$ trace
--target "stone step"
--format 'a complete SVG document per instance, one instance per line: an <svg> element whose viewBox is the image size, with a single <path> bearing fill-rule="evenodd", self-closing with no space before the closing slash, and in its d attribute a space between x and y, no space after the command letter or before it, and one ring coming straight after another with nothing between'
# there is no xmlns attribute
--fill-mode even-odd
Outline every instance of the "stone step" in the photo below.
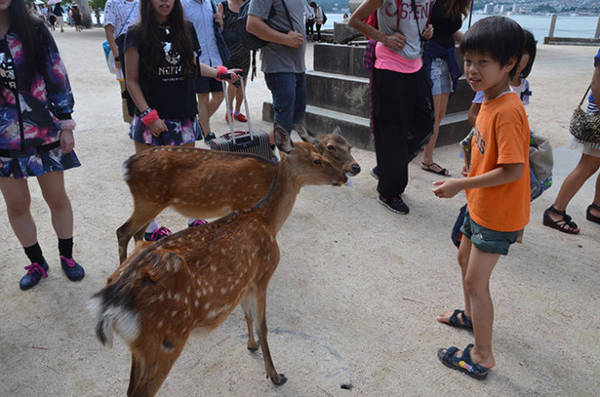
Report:
<svg viewBox="0 0 600 397"><path fill-rule="evenodd" d="M306 128L312 132L319 134L326 133L333 131L336 127L340 127L343 135L352 145L363 149L375 150L370 135L370 123L368 118L361 117L318 107L307 105L304 121ZM457 143L466 136L470 129L467 111L448 114L442 122L440 127L440 131L436 146L440 146ZM273 107L270 101L263 102L263 120L269 122L273 122Z"/></svg>
<svg viewBox="0 0 600 397"><path fill-rule="evenodd" d="M314 45L314 70L323 72L336 73L361 77L369 77L369 71L364 68L363 61L365 46L361 41L354 44L346 44L318 43ZM458 63L462 70L463 60L462 56L457 47L456 55Z"/></svg>
<svg viewBox="0 0 600 397"><path fill-rule="evenodd" d="M351 76L334 73L330 73L318 71L310 71L306 73L307 95L307 104L310 105L341 112L353 114L362 117L369 118L369 79L364 77ZM458 85L458 91L449 97L447 113L451 113L468 110L474 94L464 78L460 78Z"/></svg>

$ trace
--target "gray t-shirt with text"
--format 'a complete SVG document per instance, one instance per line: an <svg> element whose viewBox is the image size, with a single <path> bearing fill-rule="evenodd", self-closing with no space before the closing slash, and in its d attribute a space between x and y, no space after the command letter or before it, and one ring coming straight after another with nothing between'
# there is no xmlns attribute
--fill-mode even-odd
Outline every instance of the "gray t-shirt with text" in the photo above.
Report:
<svg viewBox="0 0 600 397"><path fill-rule="evenodd" d="M426 27L433 4L433 0L416 0L416 13L418 20L418 24L415 20L415 14L410 0L384 0L382 5L377 11L377 15L379 26L379 30L387 35L399 32L406 36L406 44L402 50L396 52L408 59L416 59L420 57L422 53L420 35Z"/></svg>
<svg viewBox="0 0 600 397"><path fill-rule="evenodd" d="M282 1L284 1L289 11L293 26L293 30L305 36L304 9L304 0L251 0L249 8L249 15L254 15L266 21L268 20L268 25L274 29L282 32L286 32L290 30L290 24L285 11ZM265 73L278 73L282 72L301 73L305 72L305 40L299 48L294 48L274 43L270 43L261 49L262 71ZM269 15L273 6L276 14L269 20Z"/></svg>

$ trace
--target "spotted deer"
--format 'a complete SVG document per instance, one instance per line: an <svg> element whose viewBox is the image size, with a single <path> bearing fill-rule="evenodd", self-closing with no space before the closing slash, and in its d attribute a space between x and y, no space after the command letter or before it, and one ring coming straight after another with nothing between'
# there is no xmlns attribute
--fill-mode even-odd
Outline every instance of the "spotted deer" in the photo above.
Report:
<svg viewBox="0 0 600 397"><path fill-rule="evenodd" d="M290 213L301 187L305 185L341 185L348 180L343 170L333 166L310 144L299 142L288 155L283 154L279 164L260 163L264 168L261 173L269 182L266 195L253 208L236 211L211 223L177 232L156 242L137 246L135 250L108 279L107 285L92 298L91 305L97 317L96 334L103 344L111 346L114 331L123 338L131 350L132 358L128 397L154 397L181 352L191 331L198 329L208 331L215 328L224 321L240 302L248 327L248 349L254 351L261 347L267 375L275 385L286 383L285 375L275 372L267 341L266 308L267 285L281 258L276 236ZM253 325L257 322L258 344L254 337ZM245 183L242 190L253 190L252 184Z"/></svg>
<svg viewBox="0 0 600 397"><path fill-rule="evenodd" d="M192 218L214 218L223 216L233 211L252 207L266 194L269 188L272 167L269 162L251 154L241 154L182 147L158 147L133 156L123 164L124 178L130 189L134 206L132 214L126 222L117 229L120 262L124 261L127 256L127 246L132 236L139 242L148 223L167 207L171 207L183 215ZM311 142L328 163L350 175L357 175L360 171L360 167L350 153L352 146L338 133L326 134L316 138L305 132L300 137Z"/></svg>

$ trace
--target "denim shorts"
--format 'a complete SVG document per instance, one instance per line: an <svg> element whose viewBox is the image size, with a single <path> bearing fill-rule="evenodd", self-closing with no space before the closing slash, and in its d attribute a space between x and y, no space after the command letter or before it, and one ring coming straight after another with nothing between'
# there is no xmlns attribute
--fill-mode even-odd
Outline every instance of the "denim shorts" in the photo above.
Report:
<svg viewBox="0 0 600 397"><path fill-rule="evenodd" d="M448 64L446 60L439 58L435 58L432 62L431 67L431 71L430 75L432 83L432 95L439 95L443 93L450 93L452 86L452 81L450 73L448 68Z"/></svg>
<svg viewBox="0 0 600 397"><path fill-rule="evenodd" d="M306 105L306 82L304 73L265 73L265 79L267 86L272 93L274 114L274 122L286 129L287 132L291 132L293 125L301 122L304 116Z"/></svg>
<svg viewBox="0 0 600 397"><path fill-rule="evenodd" d="M507 255L510 245L516 242L523 231L507 232L496 231L483 227L472 220L467 209L465 213L464 223L460 229L464 236L470 239L473 245L480 250L489 253L494 253L503 255Z"/></svg>

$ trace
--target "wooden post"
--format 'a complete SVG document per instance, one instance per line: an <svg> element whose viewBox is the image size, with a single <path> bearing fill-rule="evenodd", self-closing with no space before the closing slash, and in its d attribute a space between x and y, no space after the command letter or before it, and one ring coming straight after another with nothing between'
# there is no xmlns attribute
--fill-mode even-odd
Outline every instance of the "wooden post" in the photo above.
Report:
<svg viewBox="0 0 600 397"><path fill-rule="evenodd" d="M554 14L552 16L550 28L548 36L549 37L551 38L554 37L555 26L556 24L557 16L558 15Z"/></svg>
<svg viewBox="0 0 600 397"><path fill-rule="evenodd" d="M594 37L596 39L600 39L600 16L599 16L597 25L596 30Z"/></svg>

